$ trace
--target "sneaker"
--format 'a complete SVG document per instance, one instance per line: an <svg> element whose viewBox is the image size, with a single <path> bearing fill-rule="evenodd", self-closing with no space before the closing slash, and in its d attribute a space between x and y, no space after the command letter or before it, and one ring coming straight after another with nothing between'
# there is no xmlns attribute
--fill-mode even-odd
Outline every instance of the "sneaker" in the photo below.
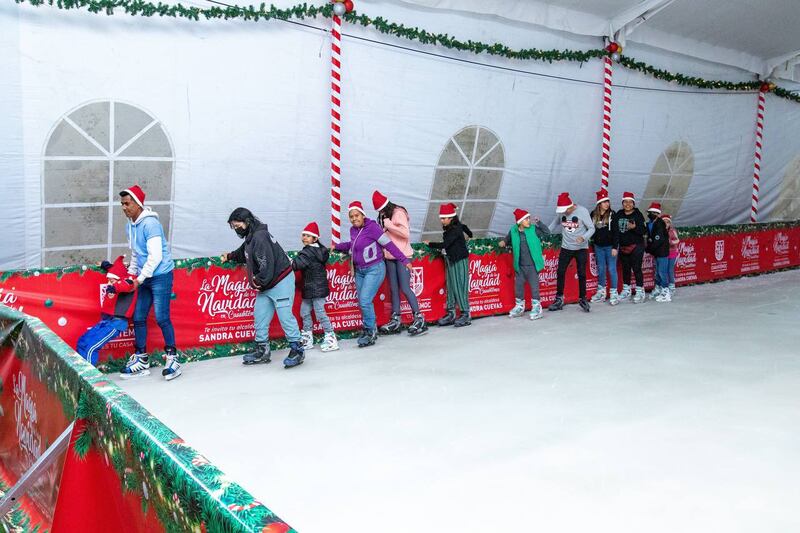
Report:
<svg viewBox="0 0 800 533"><path fill-rule="evenodd" d="M598 285L596 293L592 296L591 301L593 303L603 303L606 299L606 286Z"/></svg>
<svg viewBox="0 0 800 533"><path fill-rule="evenodd" d="M412 323L408 328L408 332L410 336L417 336L425 333L428 331L428 327L422 314L418 313L414 315L414 319Z"/></svg>
<svg viewBox="0 0 800 533"><path fill-rule="evenodd" d="M559 311L563 309L564 304L563 297L559 295L557 295L554 301L549 305L548 310L551 311Z"/></svg>
<svg viewBox="0 0 800 533"><path fill-rule="evenodd" d="M532 308L529 316L530 320L536 320L542 318L543 314L542 306L539 300L532 300Z"/></svg>
<svg viewBox="0 0 800 533"><path fill-rule="evenodd" d="M289 342L290 351L286 358L283 360L284 368L292 368L301 365L304 361L304 351L301 342L297 341Z"/></svg>
<svg viewBox="0 0 800 533"><path fill-rule="evenodd" d="M326 332L323 339L319 349L323 352L335 351L339 349L338 341L336 336L334 332Z"/></svg>
<svg viewBox="0 0 800 533"><path fill-rule="evenodd" d="M380 327L380 333L386 335L400 333L402 325L400 315L399 313L393 313L388 323Z"/></svg>
<svg viewBox="0 0 800 533"><path fill-rule="evenodd" d="M364 329L362 335L358 340L358 347L362 348L374 345L377 339L377 330L370 330Z"/></svg>
<svg viewBox="0 0 800 533"><path fill-rule="evenodd" d="M301 331L301 340L302 346L304 350L309 350L314 348L314 340L312 331L308 331L304 330L305 331Z"/></svg>
<svg viewBox="0 0 800 533"><path fill-rule="evenodd" d="M438 326L449 326L454 324L456 318L455 313L455 309L448 308L446 312L445 316L437 321Z"/></svg>
<svg viewBox="0 0 800 533"><path fill-rule="evenodd" d="M129 359L124 369L121 371L120 376L123 379L128 379L150 375L149 364L149 356L145 353L134 353Z"/></svg>
<svg viewBox="0 0 800 533"><path fill-rule="evenodd" d="M469 312L462 312L462 314L455 320L454 325L456 327L462 327L471 325L471 317Z"/></svg>
<svg viewBox="0 0 800 533"><path fill-rule="evenodd" d="M584 312L590 312L591 307L589 302L584 298L579 299L579 304L581 308Z"/></svg>
<svg viewBox="0 0 800 533"><path fill-rule="evenodd" d="M181 368L175 348L167 348L166 351L165 362L165 366L162 370L162 376L165 380L170 381L178 377L182 374Z"/></svg>
<svg viewBox="0 0 800 533"><path fill-rule="evenodd" d="M263 343L256 343L255 350L252 352L244 355L242 362L245 365L252 365L262 363L270 363L271 353L268 341Z"/></svg>
<svg viewBox="0 0 800 533"><path fill-rule="evenodd" d="M515 299L515 305L509 313L509 317L514 318L521 316L524 312L525 308L523 299Z"/></svg>

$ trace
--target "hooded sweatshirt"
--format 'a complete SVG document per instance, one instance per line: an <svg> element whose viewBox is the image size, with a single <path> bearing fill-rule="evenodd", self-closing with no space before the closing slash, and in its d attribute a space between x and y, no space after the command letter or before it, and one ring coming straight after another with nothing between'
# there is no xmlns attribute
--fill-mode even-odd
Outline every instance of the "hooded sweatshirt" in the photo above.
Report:
<svg viewBox="0 0 800 533"><path fill-rule="evenodd" d="M406 257L410 258L413 254L413 250L410 244L410 240L409 217L407 212L403 207L395 206L394 211L391 218L383 218L382 224L386 234L391 240L403 253ZM387 259L394 259L388 250L384 249L384 257Z"/></svg>
<svg viewBox="0 0 800 533"><path fill-rule="evenodd" d="M359 228L350 226L350 242L341 242L335 245L336 250L350 253L353 259L355 267L359 269L366 269L384 260L380 248L387 250L396 259L405 265L411 262L383 231L378 223L371 219L365 218L363 226Z"/></svg>
<svg viewBox="0 0 800 533"><path fill-rule="evenodd" d="M619 245L622 247L633 244L644 245L644 236L646 231L645 220L643 215L635 206L633 210L630 214L625 214L624 209L617 210L617 220L619 232ZM628 222L634 222L636 227L628 230Z"/></svg>
<svg viewBox="0 0 800 533"><path fill-rule="evenodd" d="M127 272L136 276L140 284L148 278L168 273L174 269L174 265L166 238L157 213L146 206L135 221L128 221L126 228L127 230L129 246L131 250L131 261Z"/></svg>

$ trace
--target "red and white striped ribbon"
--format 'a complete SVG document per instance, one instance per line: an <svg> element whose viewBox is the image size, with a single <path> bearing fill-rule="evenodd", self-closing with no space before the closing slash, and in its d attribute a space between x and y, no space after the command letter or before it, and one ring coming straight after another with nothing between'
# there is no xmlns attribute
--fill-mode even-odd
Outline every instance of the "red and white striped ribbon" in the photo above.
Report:
<svg viewBox="0 0 800 533"><path fill-rule="evenodd" d="M341 109L341 17L334 14L332 18L333 22L331 33L331 159L331 239L334 244L339 243L341 238Z"/></svg>
<svg viewBox="0 0 800 533"><path fill-rule="evenodd" d="M603 130L602 153L601 188L607 191L609 183L610 161L611 123L612 72L612 67L613 63L611 58L607 56L604 59L604 83L603 106Z"/></svg>
<svg viewBox="0 0 800 533"><path fill-rule="evenodd" d="M765 104L765 90L759 90L756 129L756 137L754 162L753 185L751 201L751 206L750 223L757 223L759 194L759 185L761 165L761 154L762 148L763 128Z"/></svg>

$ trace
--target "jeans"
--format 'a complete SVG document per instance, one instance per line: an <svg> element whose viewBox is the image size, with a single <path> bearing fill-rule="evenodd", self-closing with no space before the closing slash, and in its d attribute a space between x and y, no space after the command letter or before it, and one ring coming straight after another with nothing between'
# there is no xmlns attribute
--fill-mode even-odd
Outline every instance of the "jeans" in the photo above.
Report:
<svg viewBox="0 0 800 533"><path fill-rule="evenodd" d="M668 258L668 285L675 285L675 269L677 257L673 258Z"/></svg>
<svg viewBox="0 0 800 533"><path fill-rule="evenodd" d="M133 317L136 349L137 353L146 353L147 331L147 320L151 307L154 307L156 321L162 332L164 340L165 347L175 347L175 335L170 316L170 306L173 282L173 272L171 272L148 278L137 288L137 302Z"/></svg>
<svg viewBox="0 0 800 533"><path fill-rule="evenodd" d="M669 281L669 257L655 257L656 281L656 285L660 287L664 288L668 287Z"/></svg>
<svg viewBox="0 0 800 533"><path fill-rule="evenodd" d="M401 263L396 260L392 260L386 259L386 273L390 282L392 305L392 313L396 314L400 314L400 291L404 294L414 314L419 313L419 306L415 293L411 290L410 281L410 271Z"/></svg>
<svg viewBox="0 0 800 533"><path fill-rule="evenodd" d="M292 311L295 293L295 279L294 275L289 275L272 288L257 293L254 310L255 342L260 343L266 343L269 339L269 327L273 317L276 312L286 338L290 342L298 342L301 338L299 327L296 319Z"/></svg>
<svg viewBox="0 0 800 533"><path fill-rule="evenodd" d="M644 246L640 243L631 254L624 254L620 253L620 260L622 265L623 283L626 285L630 285L631 279L631 271L633 271L638 289L643 289L644 286L643 279L642 267L644 251Z"/></svg>
<svg viewBox="0 0 800 533"><path fill-rule="evenodd" d="M358 295L358 301L362 316L362 320L364 328L370 331L376 330L376 316L373 303L374 298L378 291L385 277L386 269L384 262L382 261L374 265L366 268L356 268L354 277Z"/></svg>
<svg viewBox="0 0 800 533"><path fill-rule="evenodd" d="M579 295L580 299L585 299L586 295L586 265L588 253L588 249L570 250L561 247L558 261L557 280L557 296L563 297L565 281L565 276L568 266L574 257L576 262L579 285Z"/></svg>
<svg viewBox="0 0 800 533"><path fill-rule="evenodd" d="M300 312L303 324L303 330L311 332L313 328L312 309L323 329L325 333L333 332L333 328L325 310L325 298L314 298L312 299L303 299L300 308Z"/></svg>
<svg viewBox="0 0 800 533"><path fill-rule="evenodd" d="M610 288L618 289L617 264L617 257L612 254L613 246L595 246L594 248L598 273L598 286L606 287L607 272L610 279Z"/></svg>

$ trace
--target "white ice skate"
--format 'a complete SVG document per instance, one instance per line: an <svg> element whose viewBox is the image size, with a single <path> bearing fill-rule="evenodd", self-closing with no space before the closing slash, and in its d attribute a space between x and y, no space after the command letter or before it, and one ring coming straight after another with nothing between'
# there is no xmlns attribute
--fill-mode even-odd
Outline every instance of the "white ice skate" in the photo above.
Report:
<svg viewBox="0 0 800 533"><path fill-rule="evenodd" d="M532 308L529 316L530 320L536 320L542 318L543 314L542 306L539 300L532 300Z"/></svg>
<svg viewBox="0 0 800 533"><path fill-rule="evenodd" d="M629 298L631 294L631 289L630 285L624 284L623 286L623 290L619 293L618 298L621 302Z"/></svg>
<svg viewBox="0 0 800 533"><path fill-rule="evenodd" d="M309 350L314 348L314 340L312 331L307 331L303 330L305 331L301 331L301 340L302 346L304 350Z"/></svg>
<svg viewBox="0 0 800 533"><path fill-rule="evenodd" d="M515 299L515 305L510 312L509 315L510 318L515 318L521 316L524 312L525 308L524 304L524 300L520 299Z"/></svg>
<svg viewBox="0 0 800 533"><path fill-rule="evenodd" d="M649 299L654 300L656 300L661 293L662 292L662 288L660 286L656 285L649 295Z"/></svg>
<svg viewBox="0 0 800 533"><path fill-rule="evenodd" d="M603 303L606 299L606 286L598 285L596 293L592 297L590 301L593 303Z"/></svg>
<svg viewBox="0 0 800 533"><path fill-rule="evenodd" d="M659 302L671 302L672 300L671 296L671 292L669 288L667 288L662 290L658 296L656 297L656 301Z"/></svg>
<svg viewBox="0 0 800 533"><path fill-rule="evenodd" d="M619 304L620 300L620 298L615 288L611 288L613 289L610 289L609 304L613 306L615 306Z"/></svg>
<svg viewBox="0 0 800 533"><path fill-rule="evenodd" d="M645 300L645 294L644 289L638 288L639 287L636 288L636 292L634 295L632 299L632 303L636 304L643 303Z"/></svg>
<svg viewBox="0 0 800 533"><path fill-rule="evenodd" d="M325 333L323 340L320 346L321 352L326 352L335 351L339 349L338 341L334 332Z"/></svg>

